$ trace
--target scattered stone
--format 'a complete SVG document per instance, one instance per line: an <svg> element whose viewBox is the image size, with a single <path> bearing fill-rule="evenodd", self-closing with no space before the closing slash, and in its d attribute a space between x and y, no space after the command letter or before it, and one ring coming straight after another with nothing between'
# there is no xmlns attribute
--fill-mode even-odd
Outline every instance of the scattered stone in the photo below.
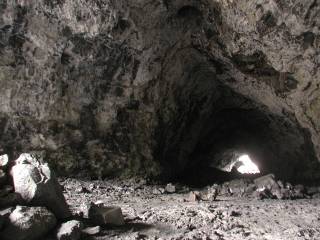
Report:
<svg viewBox="0 0 320 240"><path fill-rule="evenodd" d="M95 202L94 201L94 205L101 207L103 207L104 206L104 202L101 200L99 200Z"/></svg>
<svg viewBox="0 0 320 240"><path fill-rule="evenodd" d="M86 188L82 186L80 186L76 188L75 191L77 193L90 193L90 191Z"/></svg>
<svg viewBox="0 0 320 240"><path fill-rule="evenodd" d="M81 222L76 220L72 220L62 224L61 225L57 231L57 239L60 240L76 240L80 239L82 227L83 227Z"/></svg>
<svg viewBox="0 0 320 240"><path fill-rule="evenodd" d="M210 195L211 200L215 201L217 197L219 194L219 189L217 188L213 188L211 191L211 197Z"/></svg>
<svg viewBox="0 0 320 240"><path fill-rule="evenodd" d="M227 184L228 185L229 191L230 192L235 196L243 196L249 184L251 184L248 179L236 179L231 181L225 184Z"/></svg>
<svg viewBox="0 0 320 240"><path fill-rule="evenodd" d="M264 188L260 188L255 191L253 195L256 199L261 200L265 199L272 198L274 197L270 190L268 188L262 187Z"/></svg>
<svg viewBox="0 0 320 240"><path fill-rule="evenodd" d="M89 227L82 230L83 233L89 235L96 235L100 233L101 229L101 228L100 226L97 226L93 227Z"/></svg>
<svg viewBox="0 0 320 240"><path fill-rule="evenodd" d="M92 222L93 224L100 225L100 226L108 224L120 226L125 224L123 215L120 207L112 207L98 206L94 204L91 204L88 214L89 218Z"/></svg>
<svg viewBox="0 0 320 240"><path fill-rule="evenodd" d="M270 174L263 176L255 179L254 182L257 187L257 188L261 188L265 187L266 188L271 189L275 186L277 186L279 187L277 182L276 182L274 174Z"/></svg>
<svg viewBox="0 0 320 240"><path fill-rule="evenodd" d="M154 188L156 189L152 189L154 190L152 191L154 195L161 195L162 193L158 188Z"/></svg>
<svg viewBox="0 0 320 240"><path fill-rule="evenodd" d="M15 191L20 194L25 201L33 205L44 206L50 210L60 219L66 218L71 216L69 209L62 192L61 187L58 182L53 172L49 169L48 164L38 159L33 155L25 153L20 155L20 156L15 162L16 165L12 168L11 173L13 178Z"/></svg>
<svg viewBox="0 0 320 240"><path fill-rule="evenodd" d="M191 202L195 202L200 200L200 195L198 191L191 191L189 194L187 201Z"/></svg>
<svg viewBox="0 0 320 240"><path fill-rule="evenodd" d="M281 189L282 190L277 183L273 185L270 187L269 185L268 188L272 194L272 195L278 199L282 199L283 195L282 197L282 193Z"/></svg>
<svg viewBox="0 0 320 240"><path fill-rule="evenodd" d="M0 169L7 169L9 164L9 159L8 155L1 155L0 158Z"/></svg>
<svg viewBox="0 0 320 240"><path fill-rule="evenodd" d="M278 184L280 188L284 188L284 185L282 181L280 180L278 180L277 183Z"/></svg>
<svg viewBox="0 0 320 240"><path fill-rule="evenodd" d="M289 189L282 188L281 191L281 197L277 199L290 199L291 197L291 193Z"/></svg>
<svg viewBox="0 0 320 240"><path fill-rule="evenodd" d="M232 210L229 215L232 217L237 217L241 216L241 212L233 210Z"/></svg>
<svg viewBox="0 0 320 240"><path fill-rule="evenodd" d="M9 223L0 234L1 240L36 240L40 239L44 236L51 230L55 227L56 223L56 219L54 215L45 208L43 207L33 207L17 206L15 210L10 214L9 219Z"/></svg>
<svg viewBox="0 0 320 240"><path fill-rule="evenodd" d="M93 183L91 183L88 187L88 189L87 190L91 192L98 187Z"/></svg>
<svg viewBox="0 0 320 240"><path fill-rule="evenodd" d="M172 184L170 183L166 185L165 190L167 193L175 193L176 191L176 187Z"/></svg>

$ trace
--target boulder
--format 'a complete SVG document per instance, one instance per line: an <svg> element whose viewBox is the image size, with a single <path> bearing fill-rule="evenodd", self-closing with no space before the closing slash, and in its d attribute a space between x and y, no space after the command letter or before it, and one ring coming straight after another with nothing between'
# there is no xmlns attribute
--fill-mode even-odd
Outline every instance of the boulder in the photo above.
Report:
<svg viewBox="0 0 320 240"><path fill-rule="evenodd" d="M57 240L76 240L80 239L81 235L81 231L83 227L82 223L80 221L74 220L72 220L61 224L57 231Z"/></svg>
<svg viewBox="0 0 320 240"><path fill-rule="evenodd" d="M91 204L88 212L88 216L91 222L96 225L100 225L100 226L108 224L120 226L125 224L123 215L120 207L108 207L99 205Z"/></svg>
<svg viewBox="0 0 320 240"><path fill-rule="evenodd" d="M9 222L2 232L0 234L0 239L5 240L36 240L40 239L44 236L51 230L55 227L56 223L56 219L53 213L49 211L44 207L33 207L17 206L15 210L10 214L9 218Z"/></svg>
<svg viewBox="0 0 320 240"><path fill-rule="evenodd" d="M200 193L197 191L191 191L189 194L188 199L187 197L187 201L191 202L195 202L200 200Z"/></svg>
<svg viewBox="0 0 320 240"><path fill-rule="evenodd" d="M172 184L170 183L166 185L165 190L167 193L175 193L176 191L176 187Z"/></svg>
<svg viewBox="0 0 320 240"><path fill-rule="evenodd" d="M263 187L258 189L253 193L253 197L259 200L267 199L271 199L275 197L274 196L268 188Z"/></svg>
<svg viewBox="0 0 320 240"><path fill-rule="evenodd" d="M69 209L62 192L62 189L57 180L53 172L49 168L47 163L45 163L33 155L24 153L16 160L14 165L11 170L11 174L13 179L15 191L20 194L25 201L30 204L40 206L45 206L51 211L60 219L66 218L71 216Z"/></svg>
<svg viewBox="0 0 320 240"><path fill-rule="evenodd" d="M162 194L160 190L158 188L154 188L156 189L153 189L152 193L155 195L161 195Z"/></svg>
<svg viewBox="0 0 320 240"><path fill-rule="evenodd" d="M273 188L279 189L280 188L275 178L274 174L269 174L255 179L254 182L257 188L267 188L271 190Z"/></svg>

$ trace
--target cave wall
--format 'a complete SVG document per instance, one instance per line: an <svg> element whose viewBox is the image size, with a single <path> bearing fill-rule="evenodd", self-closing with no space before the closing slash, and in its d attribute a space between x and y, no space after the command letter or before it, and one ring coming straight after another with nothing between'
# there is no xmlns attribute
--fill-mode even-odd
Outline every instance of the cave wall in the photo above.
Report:
<svg viewBox="0 0 320 240"><path fill-rule="evenodd" d="M204 133L215 117L220 105L255 110L272 119L270 129L274 129L272 138L281 151L290 153L290 149L302 149L294 161L303 166L304 175L317 177L316 158L320 159L320 71L319 36L320 4L318 0L307 1L297 0L288 1L264 0L255 1L209 0L205 1L159 0L117 0L68 0L41 1L33 0L3 0L0 4L0 140L1 151L15 155L23 151L41 151L60 174L89 174L98 177L142 173L157 175L164 172L168 175L179 173L192 161L197 147L206 137ZM249 103L246 107L232 104L235 95ZM299 139L291 145L284 145L285 135ZM277 161L285 166L291 161L278 157ZM289 128L279 127L280 122L287 124Z"/></svg>

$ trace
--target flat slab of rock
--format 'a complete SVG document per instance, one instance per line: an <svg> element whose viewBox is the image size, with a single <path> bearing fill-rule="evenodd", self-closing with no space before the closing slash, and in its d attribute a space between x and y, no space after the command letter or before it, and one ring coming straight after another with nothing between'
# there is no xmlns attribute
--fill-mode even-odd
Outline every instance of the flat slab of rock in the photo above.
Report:
<svg viewBox="0 0 320 240"><path fill-rule="evenodd" d="M97 226L93 227L89 227L82 230L83 233L87 235L96 235L100 233L101 229L101 228L100 226Z"/></svg>
<svg viewBox="0 0 320 240"><path fill-rule="evenodd" d="M58 182L53 172L49 169L48 164L43 162L33 155L24 153L15 161L15 164L12 168L11 173L13 180L14 184L15 192L20 194L23 199L28 203L39 206L45 206L51 211L60 219L66 218L71 216L68 206L63 195L61 187Z"/></svg>
<svg viewBox="0 0 320 240"><path fill-rule="evenodd" d="M60 240L79 240L81 236L81 231L83 227L82 223L81 222L76 220L71 220L73 221L69 221L62 224L61 225L57 231L57 239Z"/></svg>
<svg viewBox="0 0 320 240"><path fill-rule="evenodd" d="M9 223L1 233L0 231L0 239L5 240L36 240L40 239L44 236L51 230L55 227L56 223L56 218L53 213L49 211L44 207L33 207L17 206L15 210L10 214L9 219Z"/></svg>
<svg viewBox="0 0 320 240"><path fill-rule="evenodd" d="M102 226L103 225L109 224L113 225L120 226L125 224L124 218L120 207L113 207L99 206L92 204L89 209L88 214L88 216L90 220L94 224Z"/></svg>

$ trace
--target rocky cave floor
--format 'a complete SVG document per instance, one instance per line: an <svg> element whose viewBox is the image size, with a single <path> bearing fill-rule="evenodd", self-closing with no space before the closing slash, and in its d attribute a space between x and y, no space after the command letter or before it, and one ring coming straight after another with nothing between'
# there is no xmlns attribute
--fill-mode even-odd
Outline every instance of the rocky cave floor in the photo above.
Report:
<svg viewBox="0 0 320 240"><path fill-rule="evenodd" d="M209 193L215 186L211 186L199 189L194 189L181 185L174 185L173 193L166 192L165 186L148 184L143 180L119 180L97 181L67 178L59 180L64 189L66 199L74 214L82 214L90 202L102 202L106 205L121 207L125 220L125 225L120 227L111 226L103 227L97 235L80 238L83 239L215 239L225 240L254 239L268 239L272 240L289 239L320 239L320 199L317 194L300 199L291 200L259 199L251 194L245 194L240 192L232 194L225 194L220 190L215 200L196 200L192 201L192 191L203 196ZM235 180L233 184L239 184L239 180ZM90 227L90 224L85 222L86 227Z"/></svg>

